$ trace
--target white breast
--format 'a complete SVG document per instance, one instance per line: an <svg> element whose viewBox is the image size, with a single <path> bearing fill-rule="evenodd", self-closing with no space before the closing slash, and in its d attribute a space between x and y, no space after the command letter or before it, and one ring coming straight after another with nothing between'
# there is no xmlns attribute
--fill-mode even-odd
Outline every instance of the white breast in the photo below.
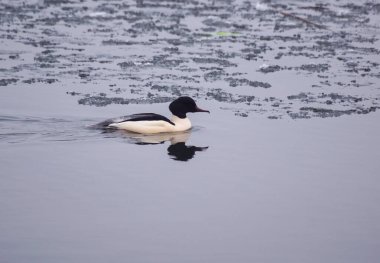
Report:
<svg viewBox="0 0 380 263"><path fill-rule="evenodd" d="M137 133L146 134L150 134L170 132L176 132L183 131L187 130L191 128L191 121L187 118L183 119L173 116L171 120L175 125L173 125L165 121L160 120L156 121L128 121L117 123L113 123L108 126L115 127L119 129L122 129Z"/></svg>
<svg viewBox="0 0 380 263"><path fill-rule="evenodd" d="M174 115L173 115L171 119L171 121L175 124L174 129L174 131L180 132L178 131L185 131L191 128L192 126L191 121L187 118L182 119Z"/></svg>

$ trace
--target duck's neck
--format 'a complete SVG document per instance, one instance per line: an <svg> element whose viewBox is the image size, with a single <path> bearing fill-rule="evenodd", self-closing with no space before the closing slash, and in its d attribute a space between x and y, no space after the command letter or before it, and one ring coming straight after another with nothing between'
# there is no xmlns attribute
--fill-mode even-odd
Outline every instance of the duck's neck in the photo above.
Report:
<svg viewBox="0 0 380 263"><path fill-rule="evenodd" d="M190 121L187 117L185 118L180 118L174 115L172 115L171 120L175 125L175 127L174 127L176 131L184 131L190 129L192 126Z"/></svg>

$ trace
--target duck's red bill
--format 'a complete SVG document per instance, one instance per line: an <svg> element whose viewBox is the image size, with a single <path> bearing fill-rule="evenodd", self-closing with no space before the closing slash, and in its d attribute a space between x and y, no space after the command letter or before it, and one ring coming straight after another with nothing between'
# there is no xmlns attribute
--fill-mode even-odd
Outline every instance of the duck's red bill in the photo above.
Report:
<svg viewBox="0 0 380 263"><path fill-rule="evenodd" d="M197 106L196 107L195 113L196 112L206 112L210 113L210 111L206 110L204 110L200 108Z"/></svg>

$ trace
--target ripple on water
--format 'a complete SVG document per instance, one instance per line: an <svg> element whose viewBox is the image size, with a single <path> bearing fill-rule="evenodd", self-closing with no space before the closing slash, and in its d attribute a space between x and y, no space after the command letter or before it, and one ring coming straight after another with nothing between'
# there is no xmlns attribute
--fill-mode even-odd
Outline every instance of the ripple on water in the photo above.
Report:
<svg viewBox="0 0 380 263"><path fill-rule="evenodd" d="M60 118L44 118L25 116L0 116L0 143L26 143L54 141L56 142L61 141L70 141L83 140L86 138L91 138L92 134L89 130L85 129L86 125L94 121L92 120L71 120Z"/></svg>

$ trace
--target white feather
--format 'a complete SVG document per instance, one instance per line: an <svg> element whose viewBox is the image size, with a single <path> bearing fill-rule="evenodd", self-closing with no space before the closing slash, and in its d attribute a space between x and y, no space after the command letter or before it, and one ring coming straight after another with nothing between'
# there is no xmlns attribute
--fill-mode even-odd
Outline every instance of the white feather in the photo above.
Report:
<svg viewBox="0 0 380 263"><path fill-rule="evenodd" d="M128 121L117 123L113 123L108 126L114 127L137 133L146 134L152 134L170 132L178 132L187 130L191 128L191 121L187 118L182 119L176 116L172 116L171 121L176 125L173 125L168 122L162 120L154 121Z"/></svg>

